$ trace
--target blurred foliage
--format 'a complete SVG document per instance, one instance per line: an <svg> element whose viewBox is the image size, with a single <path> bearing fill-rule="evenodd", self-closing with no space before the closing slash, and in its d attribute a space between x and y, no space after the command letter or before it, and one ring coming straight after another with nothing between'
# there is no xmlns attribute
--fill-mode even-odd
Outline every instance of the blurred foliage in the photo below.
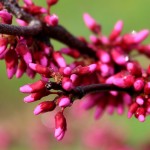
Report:
<svg viewBox="0 0 150 150"><path fill-rule="evenodd" d="M150 22L147 20L150 20L149 10L150 2L149 0L128 0L124 1L116 0L93 0L95 1L87 0L61 0L58 4L51 9L52 13L58 14L60 20L59 23L68 29L72 33L77 36L83 35L88 39L90 33L84 25L82 18L82 13L86 12L90 13L102 26L103 33L108 35L112 29L116 21L120 19L124 21L124 33L129 32L133 30L138 31L144 28L150 28ZM20 86L32 81L25 76L21 79L16 79L15 77L11 80L7 80L6 74L5 63L0 61L1 74L0 75L1 80L0 93L0 126L6 126L11 133L13 129L18 130L13 133L18 135L18 140L12 142L12 146L11 150L24 150L29 149L26 144L26 139L28 138L26 134L27 127L30 127L29 122L37 122L37 120L40 120L41 116L35 117L32 113L33 107L39 102L32 104L24 104L22 100L24 96L18 90ZM126 135L128 143L136 148L142 142L149 137L150 132L149 128L150 124L150 117L147 118L146 122L142 123L139 122L133 118L129 120L126 115L120 116L116 115L110 116L105 115L101 120L95 122L92 115L88 116L90 117L89 122L83 122L84 124L80 128L81 122L76 121L74 126L76 127L76 131L82 131L82 127L91 125L96 124L100 124L108 120L114 124L118 130L122 130ZM52 137L52 142L55 142L52 149L56 148L62 150L63 142L58 142L54 141L52 133L50 133L50 137ZM74 141L74 148L72 147L71 149L83 149L80 142ZM142 64L143 65L147 66L149 60L142 57L138 57L137 59L141 60ZM34 2L40 5L46 6L45 1L35 0ZM53 41L55 49L60 49L58 48L62 45L57 42ZM75 120L71 118L72 119L68 119L68 124ZM77 132L79 135L77 135L80 141L80 133L81 132ZM64 149L70 149L70 147L68 148L64 147ZM149 38L146 42L150 42ZM36 80L40 76L37 76ZM89 115L89 113L85 114Z"/></svg>

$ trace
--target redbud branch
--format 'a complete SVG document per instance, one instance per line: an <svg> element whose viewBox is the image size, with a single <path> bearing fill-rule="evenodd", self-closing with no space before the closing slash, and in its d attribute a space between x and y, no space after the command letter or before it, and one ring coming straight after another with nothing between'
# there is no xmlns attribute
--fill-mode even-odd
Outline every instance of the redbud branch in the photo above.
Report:
<svg viewBox="0 0 150 150"><path fill-rule="evenodd" d="M128 94L133 95L133 89L131 88L121 88L111 84L90 84L92 85L82 86L78 86L76 87L71 91L73 94L74 95L78 98L80 99L81 98L87 94L92 93L98 92L111 91L127 92Z"/></svg>
<svg viewBox="0 0 150 150"><path fill-rule="evenodd" d="M0 33L5 34L11 35L24 36L33 36L37 34L38 34L41 29L41 28L40 24L37 24L39 23L34 21L30 23L32 24L31 26L23 27L17 26L6 24L0 24Z"/></svg>
<svg viewBox="0 0 150 150"><path fill-rule="evenodd" d="M63 27L60 25L54 27L50 26L44 26L44 33L48 35L49 37L54 38L54 39L59 41L69 46L69 47L77 49L81 54L87 55L91 57L96 59L96 56L94 50L93 50L84 43L78 39L69 32Z"/></svg>
<svg viewBox="0 0 150 150"><path fill-rule="evenodd" d="M94 84L83 86L78 86L73 89L70 91L66 91L62 88L61 84L56 84L58 83L52 82L51 81L47 83L46 86L47 90L52 90L50 89L58 90L62 91L65 94L70 95L68 94L74 95L72 96L78 99L78 98L80 99L87 94L92 93L98 92L113 91L125 92L131 95L134 95L134 92L132 88L121 88L117 86L110 84Z"/></svg>
<svg viewBox="0 0 150 150"><path fill-rule="evenodd" d="M29 23L29 26L27 27L17 26L2 24L4 25L0 25L0 33L13 35L28 36L34 36L38 34L39 34L39 37L41 37L41 35L47 36L54 39L59 41L69 46L69 47L77 49L82 54L90 56L92 58L96 59L96 57L95 52L84 43L78 39L69 32L63 27L59 25L54 27L43 24L38 20L30 14L29 14L19 7L19 6L15 0L0 0L0 1L5 7L8 10L16 16L17 18L22 19Z"/></svg>

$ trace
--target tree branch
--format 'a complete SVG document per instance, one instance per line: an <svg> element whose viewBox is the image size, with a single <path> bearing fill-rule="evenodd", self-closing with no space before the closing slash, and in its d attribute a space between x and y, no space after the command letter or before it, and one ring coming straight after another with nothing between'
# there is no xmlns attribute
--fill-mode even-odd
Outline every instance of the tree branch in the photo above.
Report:
<svg viewBox="0 0 150 150"><path fill-rule="evenodd" d="M126 92L131 95L133 95L133 89L131 88L121 88L111 84L90 84L92 85L82 86L78 86L74 88L71 92L74 94L72 95L77 95L77 98L81 98L87 94L90 93L100 92L109 91L113 91Z"/></svg>
<svg viewBox="0 0 150 150"><path fill-rule="evenodd" d="M69 32L63 27L59 25L60 26L51 27L53 26L47 26L47 25L43 23L43 24L33 16L24 11L17 3L16 0L0 0L0 1L5 7L8 10L18 18L23 20L29 23L29 26L27 27L8 25L0 24L0 33L13 35L28 36L36 36L34 35L41 37L41 35L47 36L67 45L72 48L74 48L76 49L82 54L90 56L92 58L96 59L96 57L95 52L84 43L78 39Z"/></svg>
<svg viewBox="0 0 150 150"><path fill-rule="evenodd" d="M50 37L61 42L62 43L63 43L69 46L69 47L77 49L82 54L87 55L95 59L96 59L96 56L94 50L93 50L90 48L84 43L78 39L69 32L63 27L60 25L54 27L50 26L44 26L44 30L43 30L45 34L46 34Z"/></svg>
<svg viewBox="0 0 150 150"><path fill-rule="evenodd" d="M131 95L135 94L134 93L133 88L121 88L111 84L94 84L83 86L78 86L73 89L70 91L66 91L62 88L61 84L58 84L54 82L49 81L51 82L47 82L47 84L45 86L47 90L52 90L50 89L59 90L69 95L70 94L74 95L72 96L78 99L80 99L87 94L92 93L100 92L109 91L114 91L125 92Z"/></svg>
<svg viewBox="0 0 150 150"><path fill-rule="evenodd" d="M25 27L19 26L10 25L6 24L0 24L0 33L5 34L11 35L22 36L34 36L40 32L41 31L41 27L39 23L38 25L38 22L34 21L32 21L29 26Z"/></svg>

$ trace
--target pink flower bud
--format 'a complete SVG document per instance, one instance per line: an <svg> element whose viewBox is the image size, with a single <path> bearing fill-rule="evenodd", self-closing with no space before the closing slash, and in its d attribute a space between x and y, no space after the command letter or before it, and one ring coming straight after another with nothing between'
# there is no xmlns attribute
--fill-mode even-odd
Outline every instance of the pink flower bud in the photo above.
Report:
<svg viewBox="0 0 150 150"><path fill-rule="evenodd" d="M131 62L127 63L127 70L133 75L137 76L141 76L142 74L142 69L138 63L136 62Z"/></svg>
<svg viewBox="0 0 150 150"><path fill-rule="evenodd" d="M60 139L61 141L64 136L67 126L66 120L62 112L58 112L55 116L55 138L59 141Z"/></svg>
<svg viewBox="0 0 150 150"><path fill-rule="evenodd" d="M149 58L150 56L150 45L139 45L137 48L137 49L139 52L144 54L148 56Z"/></svg>
<svg viewBox="0 0 150 150"><path fill-rule="evenodd" d="M101 36L99 37L101 38L99 38L102 44L104 45L108 45L109 43L109 41L107 37L103 35Z"/></svg>
<svg viewBox="0 0 150 150"><path fill-rule="evenodd" d="M23 20L16 18L16 22L21 26L27 26L28 25L27 22L26 22Z"/></svg>
<svg viewBox="0 0 150 150"><path fill-rule="evenodd" d="M74 74L73 73L70 77L70 78L74 85L76 83L79 77L78 75Z"/></svg>
<svg viewBox="0 0 150 150"><path fill-rule="evenodd" d="M33 5L33 4L32 0L23 0L26 5L28 6Z"/></svg>
<svg viewBox="0 0 150 150"><path fill-rule="evenodd" d="M47 4L50 6L54 5L59 1L57 0L47 0Z"/></svg>
<svg viewBox="0 0 150 150"><path fill-rule="evenodd" d="M24 102L27 103L33 102L41 99L41 98L50 94L50 91L44 90L42 90L42 91L34 93L33 93L29 95L24 98Z"/></svg>
<svg viewBox="0 0 150 150"><path fill-rule="evenodd" d="M78 75L83 75L90 74L96 71L97 65L95 64L91 64L91 65L83 67L82 66L78 66L71 72Z"/></svg>
<svg viewBox="0 0 150 150"><path fill-rule="evenodd" d="M143 90L144 86L144 80L141 78L137 78L134 83L135 84L133 84L135 91L139 91Z"/></svg>
<svg viewBox="0 0 150 150"><path fill-rule="evenodd" d="M135 101L134 103L130 105L128 112L128 118L131 118L132 116L136 111L138 107L138 105Z"/></svg>
<svg viewBox="0 0 150 150"><path fill-rule="evenodd" d="M20 59L16 73L16 78L20 78L26 70L27 67L26 64L23 59Z"/></svg>
<svg viewBox="0 0 150 150"><path fill-rule="evenodd" d="M111 115L113 114L115 109L116 103L116 97L114 96L109 96L108 99L108 103L107 108L106 108L108 113Z"/></svg>
<svg viewBox="0 0 150 150"><path fill-rule="evenodd" d="M75 49L67 48L62 48L60 51L61 53L66 54L74 58L79 58L81 54L79 53L80 52Z"/></svg>
<svg viewBox="0 0 150 150"><path fill-rule="evenodd" d="M58 20L59 20L57 15L54 14L50 16L49 15L45 16L44 19L47 24L51 26L57 26L58 24Z"/></svg>
<svg viewBox="0 0 150 150"><path fill-rule="evenodd" d="M122 102L122 101L118 103L117 107L117 111L118 115L122 115L124 112L124 106Z"/></svg>
<svg viewBox="0 0 150 150"><path fill-rule="evenodd" d="M128 72L124 71L123 71L115 75L114 76L113 81L112 81L114 85L115 85L122 88L128 88L132 86L134 82L135 79L134 76L130 75Z"/></svg>
<svg viewBox="0 0 150 150"><path fill-rule="evenodd" d="M101 98L103 98L103 94L101 93L97 94L99 93L94 94L96 93L92 93L85 95L81 100L81 107L87 110L91 108L96 105Z"/></svg>
<svg viewBox="0 0 150 150"><path fill-rule="evenodd" d="M62 80L62 85L63 89L67 90L65 91L70 91L73 87L73 86L72 82L70 78L64 77Z"/></svg>
<svg viewBox="0 0 150 150"><path fill-rule="evenodd" d="M144 87L144 93L146 94L150 94L150 82L147 82Z"/></svg>
<svg viewBox="0 0 150 150"><path fill-rule="evenodd" d="M115 25L114 28L111 33L109 37L110 41L114 41L120 34L122 30L123 26L123 21L119 20Z"/></svg>
<svg viewBox="0 0 150 150"><path fill-rule="evenodd" d="M94 35L91 35L90 37L90 41L95 45L99 45L102 44L100 39Z"/></svg>
<svg viewBox="0 0 150 150"><path fill-rule="evenodd" d="M143 107L139 107L139 109L138 107L135 113L135 117L139 119L138 120L141 122L144 122L145 120L145 109Z"/></svg>
<svg viewBox="0 0 150 150"><path fill-rule="evenodd" d="M94 115L95 120L99 119L102 115L105 109L107 102L107 100L103 101L102 99L101 102L100 100L96 106L96 109Z"/></svg>
<svg viewBox="0 0 150 150"><path fill-rule="evenodd" d="M53 57L54 59L57 63L59 67L66 67L66 62L64 58L63 57L60 52L53 52Z"/></svg>
<svg viewBox="0 0 150 150"><path fill-rule="evenodd" d="M8 42L8 39L3 37L0 37L0 54L1 54L6 50Z"/></svg>
<svg viewBox="0 0 150 150"><path fill-rule="evenodd" d="M145 116L142 114L141 113L138 117L138 119L140 122L144 122L145 120Z"/></svg>
<svg viewBox="0 0 150 150"><path fill-rule="evenodd" d="M2 20L2 23L11 24L12 22L12 16L8 11L4 9L5 10L1 10L0 12L0 16Z"/></svg>
<svg viewBox="0 0 150 150"><path fill-rule="evenodd" d="M40 80L34 83L25 85L21 87L20 86L20 91L24 93L32 93L40 91L44 89L45 88L45 84L46 84L44 81Z"/></svg>
<svg viewBox="0 0 150 150"><path fill-rule="evenodd" d="M0 60L3 60L5 58L5 54L6 54L8 49L4 50L0 55Z"/></svg>
<svg viewBox="0 0 150 150"><path fill-rule="evenodd" d="M44 43L41 42L39 43L41 48L45 53L46 55L50 55L52 53L53 49L54 48L50 45L48 45Z"/></svg>
<svg viewBox="0 0 150 150"><path fill-rule="evenodd" d="M28 47L27 46L26 41L22 41L24 40L20 41L19 41L16 47L16 50L21 57L22 55L22 57L26 63L27 64L31 63L32 61L32 56Z"/></svg>
<svg viewBox="0 0 150 150"><path fill-rule="evenodd" d="M27 76L32 79L35 77L36 73L36 72L31 69L27 66L26 71Z"/></svg>
<svg viewBox="0 0 150 150"><path fill-rule="evenodd" d="M93 32L97 34L100 33L101 29L101 26L98 24L97 23L88 13L84 13L83 15L83 19L85 23L86 26Z"/></svg>
<svg viewBox="0 0 150 150"><path fill-rule="evenodd" d="M45 67L41 65L33 63L29 63L29 67L38 73L44 75L46 77L51 77L51 75L53 72L53 70L47 67Z"/></svg>
<svg viewBox="0 0 150 150"><path fill-rule="evenodd" d="M60 68L59 71L61 73L64 75L69 76L71 75L71 68L69 67L62 67L64 68Z"/></svg>
<svg viewBox="0 0 150 150"><path fill-rule="evenodd" d="M63 96L61 97L57 100L58 102L59 107L67 107L71 105L71 101L69 97Z"/></svg>
<svg viewBox="0 0 150 150"><path fill-rule="evenodd" d="M11 79L16 72L17 71L18 61L18 57L15 51L13 50L8 50L5 56L5 60L7 73L8 78Z"/></svg>
<svg viewBox="0 0 150 150"><path fill-rule="evenodd" d="M125 93L124 93L122 94L123 98L123 102L128 105L131 105L132 101L132 98L129 94Z"/></svg>
<svg viewBox="0 0 150 150"><path fill-rule="evenodd" d="M147 74L150 75L150 64L147 69Z"/></svg>
<svg viewBox="0 0 150 150"><path fill-rule="evenodd" d="M124 43L128 45L137 44L141 43L142 41L146 39L149 34L149 30L148 30L144 29L146 30L142 30L139 32L132 32L134 33L124 35L123 40Z"/></svg>
<svg viewBox="0 0 150 150"><path fill-rule="evenodd" d="M49 111L53 111L55 109L56 105L54 101L43 101L45 102L41 102L34 110L34 114L37 115L41 113L44 113Z"/></svg>
<svg viewBox="0 0 150 150"><path fill-rule="evenodd" d="M115 62L119 65L125 65L129 59L128 55L119 47L112 49L111 54L114 61Z"/></svg>
<svg viewBox="0 0 150 150"><path fill-rule="evenodd" d="M97 71L98 69L101 73L102 78L103 77L107 77L113 74L114 74L114 70L113 66L112 66L109 64L98 62L97 67Z"/></svg>
<svg viewBox="0 0 150 150"><path fill-rule="evenodd" d="M32 14L34 15L45 14L47 13L47 9L43 8L45 7L37 6L33 4L34 5L28 6L26 7L27 11L28 11Z"/></svg>
<svg viewBox="0 0 150 150"><path fill-rule="evenodd" d="M111 59L110 56L110 55L107 51L100 49L99 49L96 54L102 63L109 63Z"/></svg>
<svg viewBox="0 0 150 150"><path fill-rule="evenodd" d="M142 30L136 34L135 33L134 40L135 43L140 43L141 42L145 39L146 39L149 34L149 30L145 29L143 30Z"/></svg>
<svg viewBox="0 0 150 150"><path fill-rule="evenodd" d="M146 103L146 109L147 113L150 113L150 99L148 99L148 101Z"/></svg>
<svg viewBox="0 0 150 150"><path fill-rule="evenodd" d="M58 71L58 67L56 63L51 61L48 63L50 63L49 67L53 70L52 72L54 72L54 71L57 72Z"/></svg>
<svg viewBox="0 0 150 150"><path fill-rule="evenodd" d="M101 64L100 68L101 72L101 75L104 77L108 76L110 73L109 66L106 64Z"/></svg>
<svg viewBox="0 0 150 150"><path fill-rule="evenodd" d="M133 34L125 34L123 37L123 43L128 46L133 45L131 44L135 44L134 41ZM134 32L134 34L135 34L135 33Z"/></svg>
<svg viewBox="0 0 150 150"><path fill-rule="evenodd" d="M142 96L137 96L136 99L136 103L140 105L143 105L145 100L144 99Z"/></svg>
<svg viewBox="0 0 150 150"><path fill-rule="evenodd" d="M44 55L42 51L36 51L33 56L35 56L33 58L35 59L37 63L41 64L43 66L47 66L48 64L48 58Z"/></svg>

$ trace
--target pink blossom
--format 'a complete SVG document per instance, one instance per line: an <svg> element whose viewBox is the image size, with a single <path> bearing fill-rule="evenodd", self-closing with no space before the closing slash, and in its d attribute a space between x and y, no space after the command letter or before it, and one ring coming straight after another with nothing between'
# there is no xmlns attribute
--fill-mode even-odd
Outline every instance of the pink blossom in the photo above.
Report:
<svg viewBox="0 0 150 150"><path fill-rule="evenodd" d="M63 139L65 132L67 127L66 120L62 112L58 112L55 116L55 137L58 141Z"/></svg>
<svg viewBox="0 0 150 150"><path fill-rule="evenodd" d="M2 20L2 23L11 24L12 22L12 15L5 9L4 9L0 11L0 16Z"/></svg>
<svg viewBox="0 0 150 150"><path fill-rule="evenodd" d="M54 14L50 16L49 15L45 16L44 19L47 24L51 26L57 26L58 24L58 16Z"/></svg>
<svg viewBox="0 0 150 150"><path fill-rule="evenodd" d="M100 33L101 28L99 24L97 24L97 23L88 13L84 13L83 16L84 21L86 26L93 32L96 33Z"/></svg>
<svg viewBox="0 0 150 150"><path fill-rule="evenodd" d="M41 113L48 112L49 111L53 111L55 109L56 105L54 101L43 101L45 102L41 102L34 110L34 114L37 115Z"/></svg>

